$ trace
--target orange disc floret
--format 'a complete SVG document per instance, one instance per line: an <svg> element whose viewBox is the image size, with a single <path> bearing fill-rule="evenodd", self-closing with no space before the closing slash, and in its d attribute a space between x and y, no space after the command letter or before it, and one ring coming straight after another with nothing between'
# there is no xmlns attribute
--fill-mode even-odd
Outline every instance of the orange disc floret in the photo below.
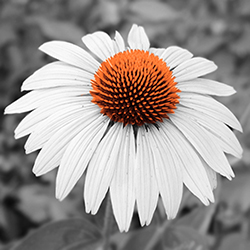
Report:
<svg viewBox="0 0 250 250"><path fill-rule="evenodd" d="M158 121L163 121L162 118L168 118L168 113L173 113L177 103L179 103L179 97L176 93L181 91L176 86L172 72L165 62L157 56L147 51L139 50L129 50L118 53L104 61L101 65L91 81L92 85L92 89L90 92L93 98L92 102L98 105L101 109L101 113L108 116L113 122L121 122L125 125L130 124L140 126L147 123L154 123Z"/></svg>

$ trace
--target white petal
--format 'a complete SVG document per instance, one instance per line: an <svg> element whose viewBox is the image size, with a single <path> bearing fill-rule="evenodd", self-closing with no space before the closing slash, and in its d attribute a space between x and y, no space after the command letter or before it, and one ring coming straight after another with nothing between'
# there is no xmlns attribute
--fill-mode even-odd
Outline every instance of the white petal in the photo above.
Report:
<svg viewBox="0 0 250 250"><path fill-rule="evenodd" d="M182 112L190 115L196 121L201 125L203 126L210 132L218 138L218 142L221 146L224 152L234 155L236 157L241 158L243 151L235 135L232 130L228 128L228 126L221 122L213 118L208 116L205 114L195 110L180 106L178 106L178 111L176 112L182 111Z"/></svg>
<svg viewBox="0 0 250 250"><path fill-rule="evenodd" d="M99 116L99 108L94 105L92 105L88 108L71 105L65 108L64 109L62 105L61 109L51 115L46 119L41 122L34 128L28 128L33 130L27 141L25 145L25 149L27 154L37 150L43 147L46 142L55 134L57 133L57 131L70 123L73 123L79 119L91 119L95 118Z"/></svg>
<svg viewBox="0 0 250 250"><path fill-rule="evenodd" d="M193 93L187 93L181 92L177 94L180 96L180 104L181 104L189 108L199 111L216 119L224 123L225 123L231 127L242 132L242 128L241 125L237 119L234 115L229 109L219 102L213 99L212 97Z"/></svg>
<svg viewBox="0 0 250 250"><path fill-rule="evenodd" d="M64 87L47 89L35 90L28 93L17 100L5 108L5 113L9 114L14 113L21 113L29 111L39 107L48 103L57 102L58 100L70 97L77 97L81 96L85 94L89 95L88 93L84 93L84 89L80 86L74 86L70 87Z"/></svg>
<svg viewBox="0 0 250 250"><path fill-rule="evenodd" d="M61 200L63 200L73 188L76 183L80 178L85 170L88 164L91 159L93 154L97 147L107 128L108 123L106 119L105 123L91 124L91 130L89 126L84 128L69 144L62 158L58 172L56 182L56 197Z"/></svg>
<svg viewBox="0 0 250 250"><path fill-rule="evenodd" d="M135 186L137 207L140 220L142 226L146 224L147 226L150 223L154 212L156 208L159 195L156 179L154 171L154 165L152 152L149 146L149 142L147 136L145 136L146 131L144 127L139 127L137 135L137 151L136 155L135 178Z"/></svg>
<svg viewBox="0 0 250 250"><path fill-rule="evenodd" d="M75 103L70 105L67 103L68 104L63 104L59 106L57 104L56 106L52 105L48 105L44 107L35 109L24 118L19 124L15 130L15 138L17 139L27 135L34 131L37 126L48 117L54 113L56 113L61 110L67 111L65 110L69 109L72 110L76 109L80 109L82 106L80 102L79 103Z"/></svg>
<svg viewBox="0 0 250 250"><path fill-rule="evenodd" d="M128 35L128 43L131 49L149 50L150 43L148 38L143 27L139 26L135 24L134 23Z"/></svg>
<svg viewBox="0 0 250 250"><path fill-rule="evenodd" d="M33 74L25 80L22 86L22 91L29 90L47 88L62 86L69 86L80 85L85 89L90 90L91 86L90 80L94 78L93 74L76 67L66 64L62 62L54 62L45 66L38 70Z"/></svg>
<svg viewBox="0 0 250 250"><path fill-rule="evenodd" d="M187 50L179 47L177 46L170 46L160 55L160 59L161 58L166 62L167 66L169 66L171 70L177 66L178 65L184 62L193 57L193 54Z"/></svg>
<svg viewBox="0 0 250 250"><path fill-rule="evenodd" d="M59 60L83 69L92 73L95 73L98 69L100 65L88 52L83 49L82 48L70 43L61 41L50 41L52 42L47 42L40 46L39 49L45 53Z"/></svg>
<svg viewBox="0 0 250 250"><path fill-rule="evenodd" d="M135 164L135 139L132 125L127 125L122 132L122 136L119 138L120 144L119 156L117 158L117 168L112 179L110 189L110 193L113 210L118 226L121 232L124 231L128 231L131 222L134 209L135 201L135 191L134 178L135 170L134 172Z"/></svg>
<svg viewBox="0 0 250 250"><path fill-rule="evenodd" d="M115 54L113 46L113 43L109 35L104 32L100 31L99 31L92 34L85 35L82 39L83 43L87 46L88 49L102 60L104 61L108 58L109 58Z"/></svg>
<svg viewBox="0 0 250 250"><path fill-rule="evenodd" d="M215 171L207 165L208 164L201 159L204 167L206 171L207 175L209 179L211 188L214 189L217 187L217 175Z"/></svg>
<svg viewBox="0 0 250 250"><path fill-rule="evenodd" d="M169 140L171 145L172 145L180 159L182 163L183 179L184 183L190 191L200 199L205 205L209 205L208 199L214 203L214 198L208 177L199 156L195 150L190 144L180 131L170 122L168 120L164 120L164 122L160 124L160 128L165 134Z"/></svg>
<svg viewBox="0 0 250 250"><path fill-rule="evenodd" d="M217 69L217 66L211 61L204 58L195 57L188 60L187 60L179 65L172 71L174 76L176 77L175 80L177 82L186 81L205 75L214 71Z"/></svg>
<svg viewBox="0 0 250 250"><path fill-rule="evenodd" d="M183 185L182 178L182 167L180 163L179 159L175 152L169 143L165 141L162 135L161 131L157 130L155 127L151 126L147 133L144 135L148 137L154 160L154 165L155 173L157 180L158 188L163 201L164 206L169 219L175 218L179 208L182 196Z"/></svg>
<svg viewBox="0 0 250 250"><path fill-rule="evenodd" d="M115 123L109 130L101 141L96 150L90 162L88 167L85 181L84 192L84 196L86 211L87 213L91 212L93 215L97 212L101 203L104 198L109 187L115 171L117 170L118 164L117 165L120 147L121 139L121 135L123 132L123 127L122 123Z"/></svg>
<svg viewBox="0 0 250 250"><path fill-rule="evenodd" d="M86 120L85 117L79 117L79 119L67 124L61 128L57 130L57 131L46 143L40 152L36 160L33 168L33 172L38 176L42 175L55 168L59 165L63 155L70 141L78 134L88 125L90 130L92 126L97 126L98 123L102 123L105 119L101 116L95 116L94 118Z"/></svg>
<svg viewBox="0 0 250 250"><path fill-rule="evenodd" d="M192 92L196 93L212 95L221 96L228 96L233 94L236 93L236 92L233 87L230 86L223 83L207 79L198 78L192 80L179 82L177 85L177 86L181 91L186 92Z"/></svg>
<svg viewBox="0 0 250 250"><path fill-rule="evenodd" d="M231 180L234 174L223 152L217 143L217 140L213 140L213 138L204 128L193 121L191 117L185 114L181 113L176 111L173 115L171 113L169 116L171 120L177 127L183 133L187 139L194 147L208 165L217 172Z"/></svg>
<svg viewBox="0 0 250 250"><path fill-rule="evenodd" d="M114 45L114 49L116 54L117 53L125 51L125 45L124 41L122 37L118 31L116 31L113 43Z"/></svg>
<svg viewBox="0 0 250 250"><path fill-rule="evenodd" d="M166 49L162 48L151 48L153 47L149 48L149 52L154 54L155 55L159 57L162 55L162 52L163 54Z"/></svg>

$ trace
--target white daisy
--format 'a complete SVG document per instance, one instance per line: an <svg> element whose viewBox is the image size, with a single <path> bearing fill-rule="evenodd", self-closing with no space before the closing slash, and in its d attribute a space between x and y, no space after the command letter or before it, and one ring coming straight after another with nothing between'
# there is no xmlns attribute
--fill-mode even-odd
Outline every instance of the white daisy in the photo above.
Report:
<svg viewBox="0 0 250 250"><path fill-rule="evenodd" d="M56 182L56 196L60 201L67 196L84 172L86 173L84 192L86 211L95 214L98 210L102 201L109 189L114 215L121 231L128 231L136 203L141 225L150 224L160 194L169 219L176 217L182 197L183 184L206 205L214 201L213 190L216 186L216 172L231 180L234 174L224 153L228 153L240 158L242 154L242 149L231 128L242 131L240 123L228 109L209 95L228 96L236 93L233 88L222 83L200 77L216 70L216 66L213 62L203 58L195 57L187 50L174 46L163 49L150 48L150 44L143 27L133 25L128 35L128 48L117 31L113 41L105 32L97 32L85 36L81 39L86 46L99 60L95 59L88 51L69 43L60 41L47 42L41 46L40 50L59 60L43 67L30 76L22 85L22 91L31 91L7 107L5 112L9 114L31 111L21 122L15 130L15 138L30 135L25 145L26 153L41 149L32 170L38 177L59 166Z"/></svg>

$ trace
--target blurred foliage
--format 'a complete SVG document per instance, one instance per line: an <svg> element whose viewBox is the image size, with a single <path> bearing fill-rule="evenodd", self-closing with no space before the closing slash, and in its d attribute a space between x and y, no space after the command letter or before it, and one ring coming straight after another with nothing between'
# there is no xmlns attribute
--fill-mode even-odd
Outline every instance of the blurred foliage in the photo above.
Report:
<svg viewBox="0 0 250 250"><path fill-rule="evenodd" d="M82 199L82 179L65 201L59 202L54 197L54 183L56 170L40 178L33 177L32 167L37 153L25 156L23 146L26 138L15 141L13 131L24 115L13 115L3 116L4 107L22 95L20 88L23 80L51 59L37 50L43 42L50 40L65 40L82 46L81 36L101 29L113 36L115 30L119 30L125 38L133 22L144 26L153 47L166 47L170 45L178 45L188 49L196 56L203 56L215 61L219 69L209 77L228 84L237 89L237 94L228 98L220 98L221 102L228 106L240 120L244 129L244 134L237 134L244 149L243 159L239 161L230 158L230 162L235 166L236 178L231 182L222 179L216 191L216 203L206 208L192 195L182 207L177 219L173 221L165 228L162 221L166 218L160 204L149 227L140 229L137 215L135 214L130 232L126 234L115 233L111 238L113 249L144 249L149 241L157 234L162 236L160 241L153 245L154 249L192 249L245 250L250 249L250 144L250 108L249 104L250 86L250 0L155 0L73 0L0 0L0 141L0 248L8 250L17 245L23 237L30 234L34 229L39 228L38 235L43 235L47 228L41 227L45 222L59 221L73 217L80 217L98 228L102 227L104 205L95 217L85 214ZM81 233L75 235L73 230L75 237L84 235L86 228L76 223ZM82 245L72 245L68 249L78 249L84 246L84 241ZM95 244L85 249L96 249L99 243L98 239ZM47 227L53 234L55 227L50 223ZM63 235L58 233L53 237L59 241ZM59 245L52 245L53 249L61 249ZM27 237L23 244L31 239ZM118 230L114 225L114 231Z"/></svg>

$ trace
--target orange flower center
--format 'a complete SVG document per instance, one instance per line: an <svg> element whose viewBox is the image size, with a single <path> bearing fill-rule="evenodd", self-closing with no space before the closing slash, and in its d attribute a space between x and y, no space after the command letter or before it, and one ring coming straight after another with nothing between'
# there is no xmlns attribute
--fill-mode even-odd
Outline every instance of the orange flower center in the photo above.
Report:
<svg viewBox="0 0 250 250"><path fill-rule="evenodd" d="M113 122L123 122L125 127L128 124L141 126L146 123L153 123L164 120L161 118L169 118L168 113L173 113L177 103L179 103L177 92L181 92L176 86L172 72L165 62L157 56L147 51L137 50L128 50L123 52L118 53L104 61L101 65L91 81L93 89L90 92L93 98L92 102L98 105L101 109L101 113L108 116Z"/></svg>

